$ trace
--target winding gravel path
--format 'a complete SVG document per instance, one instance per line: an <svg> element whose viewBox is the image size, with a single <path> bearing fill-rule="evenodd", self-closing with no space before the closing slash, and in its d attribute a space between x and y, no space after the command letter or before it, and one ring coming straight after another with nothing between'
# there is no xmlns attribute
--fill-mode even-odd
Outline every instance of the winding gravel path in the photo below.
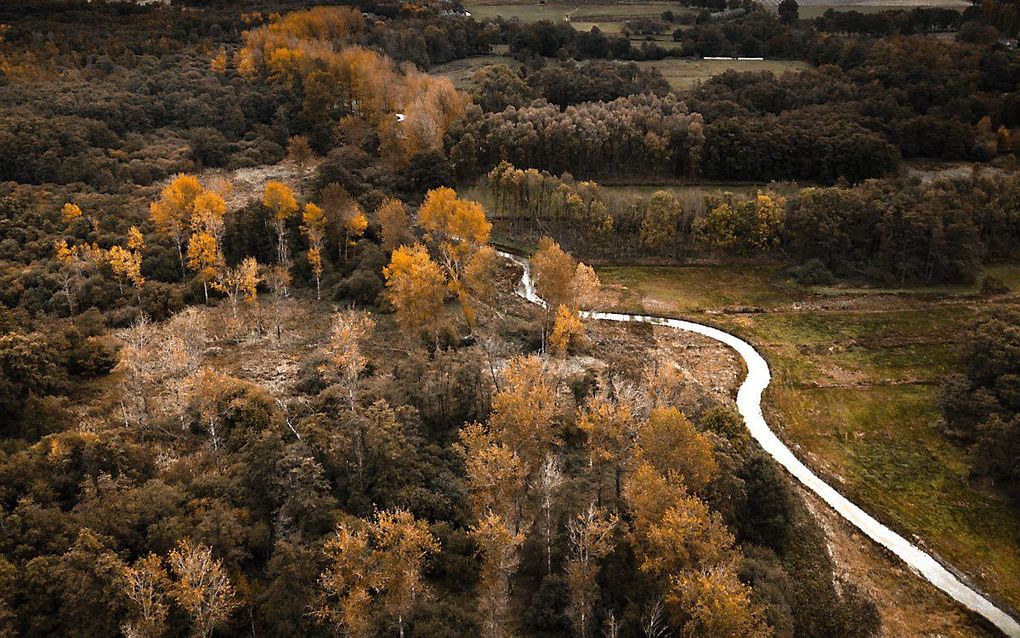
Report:
<svg viewBox="0 0 1020 638"><path fill-rule="evenodd" d="M872 539L896 555L913 570L967 608L981 615L1011 638L1020 638L1020 623L950 571L935 559L881 523L837 492L802 463L768 426L763 416L761 405L761 395L770 382L770 372L767 362L751 345L735 336L715 328L683 320L619 313L589 311L580 313L584 318L619 322L644 322L696 333L723 343L736 351L745 363L748 373L737 394L737 407L753 437L767 453L809 489L820 497L844 518ZM521 266L523 275L516 293L528 301L545 307L545 301L536 294L528 260L500 251L501 256Z"/></svg>

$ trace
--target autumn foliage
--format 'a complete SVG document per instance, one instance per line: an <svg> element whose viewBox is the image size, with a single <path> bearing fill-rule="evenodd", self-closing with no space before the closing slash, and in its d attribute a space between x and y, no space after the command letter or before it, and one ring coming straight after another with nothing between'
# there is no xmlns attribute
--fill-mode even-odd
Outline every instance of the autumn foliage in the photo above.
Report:
<svg viewBox="0 0 1020 638"><path fill-rule="evenodd" d="M354 44L355 36L366 28L360 12L347 7L317 7L307 11L295 11L266 25L244 32L245 45L237 55L237 70L249 77L261 77L288 90L304 92L303 102L309 108L308 117L328 128L329 106L339 101L344 112L365 118L378 133L384 154L398 166L404 166L412 155L424 150L440 148L446 131L465 111L469 99L453 87L449 80L428 75L413 69L399 69L387 57ZM398 123L397 112L405 117Z"/></svg>

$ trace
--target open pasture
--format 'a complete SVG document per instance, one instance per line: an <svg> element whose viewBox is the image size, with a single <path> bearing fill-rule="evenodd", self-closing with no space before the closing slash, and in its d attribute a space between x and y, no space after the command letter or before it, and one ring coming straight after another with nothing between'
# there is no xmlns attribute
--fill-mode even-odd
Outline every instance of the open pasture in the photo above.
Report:
<svg viewBox="0 0 1020 638"><path fill-rule="evenodd" d="M923 545L972 577L979 586L1016 607L1020 606L1020 543L1020 519L1001 493L969 476L966 450L948 442L937 429L939 388L946 375L959 367L958 336L987 304L1020 303L1019 295L983 299L974 285L892 289L802 286L792 281L777 267L753 266L607 267L598 269L616 307L690 318L732 330L759 347L774 372L764 405L769 422L806 463L849 498L902 533L917 534ZM1015 288L1020 281L1020 264L989 267L987 272Z"/></svg>
<svg viewBox="0 0 1020 638"><path fill-rule="evenodd" d="M471 0L465 3L466 9L478 20L500 16L506 19L517 18L526 22L545 20L554 22L568 21L578 29L587 31L594 26L607 33L619 33L625 20L645 16L658 16L668 10L675 14L692 11L675 3L658 2L599 4L544 3L490 2Z"/></svg>
<svg viewBox="0 0 1020 638"><path fill-rule="evenodd" d="M639 62L640 65L658 68L673 89L678 91L688 89L717 75L730 70L745 72L768 71L778 75L787 72L795 72L810 69L811 65L805 62L796 60L698 60L679 58L668 58L661 60L651 60Z"/></svg>

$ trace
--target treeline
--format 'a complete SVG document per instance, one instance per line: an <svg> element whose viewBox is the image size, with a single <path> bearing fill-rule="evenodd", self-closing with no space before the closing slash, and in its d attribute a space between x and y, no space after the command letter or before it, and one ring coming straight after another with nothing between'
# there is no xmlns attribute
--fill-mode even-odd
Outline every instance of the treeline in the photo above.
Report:
<svg viewBox="0 0 1020 638"><path fill-rule="evenodd" d="M110 192L123 182L147 184L177 172L203 166L243 167L279 161L291 136L302 133L320 154L347 143L400 167L434 164L445 133L460 114L462 96L448 85L414 71L402 71L370 47L380 47L397 61L413 59L420 64L489 50L493 43L517 38L521 57L530 60L526 71L489 70L476 80L474 94L484 110L527 109L535 97L563 107L583 101L609 101L635 93L662 94L668 89L657 72L626 65L609 66L601 59L630 59L633 55L587 44L605 39L605 34L576 32L569 24L485 22L431 12L365 17L346 8L319 9L316 18L343 28L313 32L299 25L313 13L272 21L265 14L194 13L174 23L178 10L131 11L102 54L75 24L83 9L68 10L51 47L38 36L38 18L22 15L1 49L32 73L13 72L0 97L10 115L0 126L0 140L9 151L0 161L0 177L26 183L81 183ZM683 97L691 111L702 114L707 145L699 174L720 179L802 179L830 183L840 178L854 181L888 174L899 156L983 161L1012 151L1010 128L1020 123L1020 63L1002 50L919 38L848 39L790 27L759 11L739 20L685 26L681 45L687 53L733 53L730 45L754 40L770 55L798 56L821 66L817 71L783 75L737 74L714 78ZM545 164L539 149L534 158L504 155L498 146L522 130L515 125L480 149L479 159L496 158L476 171L487 172L500 159L586 177L614 175L628 165L636 171L660 164L659 160L609 162L595 173L582 166ZM118 16L112 8L92 9L80 21L89 25L108 24ZM445 152L458 144L457 131L490 127L472 116L445 138ZM544 62L540 55L596 59L585 64ZM653 174L680 175L692 167L661 165ZM46 126L46 118L62 118L60 131ZM493 125L509 115L483 115ZM177 68L188 68L189 81L183 83ZM402 47L414 39L418 54ZM541 108L531 113L545 126ZM67 66L73 72L57 74L57 65ZM338 49L326 54L322 42ZM395 113L406 116L398 128Z"/></svg>
<svg viewBox="0 0 1020 638"><path fill-rule="evenodd" d="M784 113L778 116L732 117L715 120L705 125L705 144L700 174L711 179L765 181L792 179L832 184L841 178L853 183L869 178L889 175L895 172L899 159L899 151L878 133L854 121L840 117L838 110L806 109Z"/></svg>
<svg viewBox="0 0 1020 638"><path fill-rule="evenodd" d="M462 110L465 98L446 82L413 70L401 71L387 57L358 45L367 32L362 14L344 7L297 13L263 26L261 14L234 15L235 36L228 35L217 21L185 20L183 26L169 26L177 12L159 9L129 14L132 29L118 30L101 54L91 42L74 51L64 49L84 37L73 21L62 28L71 44L46 48L33 37L38 22L27 19L10 32L2 50L21 52L34 71L21 71L0 89L0 104L7 116L0 125L0 141L7 151L0 160L0 179L29 184L82 182L99 191L114 191L123 183L149 184L173 173L204 166L235 168L279 162L292 135L305 133L314 149L323 153L346 141L360 142L397 164L406 165L410 156L441 146L443 132ZM118 18L111 8L91 8L84 24L97 28ZM242 36L244 47L218 45ZM309 21L322 22L322 30L308 29ZM81 10L69 10L64 16L71 21ZM69 65L70 72L57 73L60 65ZM404 116L398 132L396 112ZM336 52L333 43L348 44ZM153 41L165 43L152 51Z"/></svg>
<svg viewBox="0 0 1020 638"><path fill-rule="evenodd" d="M212 37L228 38L232 29L240 30L241 18L234 12L231 18L197 12L173 12L151 8L125 10L70 3L50 8L62 19L47 21L34 11L17 17L0 44L0 103L5 115L0 124L0 140L6 151L0 159L0 179L28 184L80 182L100 191L114 192L126 183L145 185L197 165L241 167L279 161L283 157L288 135L287 123L277 119L278 97L240 78L211 68ZM95 32L110 33L107 38L95 38Z"/></svg>
<svg viewBox="0 0 1020 638"><path fill-rule="evenodd" d="M987 159L1001 152L1008 153L1013 147L1009 144L1002 145L997 137L992 135L990 118L975 127L935 104L891 104L886 91L857 84L853 73L845 73L831 67L821 69L776 77L767 73L736 73L731 71L713 78L687 96L688 102L711 122L717 117L737 118L744 127L752 127L763 119L774 116L790 125L818 127L820 135L828 127L854 126L884 143L895 146L904 157L934 157L946 159ZM874 149L879 162L888 165L891 149L882 151Z"/></svg>
<svg viewBox="0 0 1020 638"><path fill-rule="evenodd" d="M540 97L562 108L583 102L610 101L631 95L648 93L662 96L670 91L670 86L658 69L640 66L633 63L616 63L595 60L582 63L572 60L527 64L515 69L500 65L490 65L478 70L471 78L470 93L474 102L488 112L502 111L508 106L521 107Z"/></svg>
<svg viewBox="0 0 1020 638"><path fill-rule="evenodd" d="M793 74L728 72L710 79L684 96L685 105L703 118L704 150L693 163L658 166L653 174L685 175L687 171L715 179L770 181L788 179L807 180L830 184L842 179L853 182L894 173L901 156L982 161L1013 152L1012 130L1020 116L1020 100L993 70L1020 77L1009 59L990 54L973 73L951 68L942 76L921 60L950 54L943 44L890 38L883 43L886 51L897 51L897 61L888 63L879 83L873 80L881 56L864 65L830 66ZM537 81L508 69L485 69L476 76L473 93L483 110L496 111L502 106L516 106L505 112L471 113L447 140L448 148L475 154L451 157L465 177L490 169L493 158L557 173L567 171L584 178L639 174L656 163L650 159L615 163L612 158L590 169L586 163L552 165L542 150L544 140L566 126L568 116L528 102L536 96L567 103L567 89L582 93L589 85L585 64L568 80L571 63L539 73ZM633 85L606 72L604 77L613 79L592 95L602 98L614 95L613 88L658 90L654 74ZM583 127L605 107L590 105L569 110L570 124ZM642 98L642 109L658 108L659 100ZM587 144L582 137L563 147L570 153L571 145ZM618 109L637 98L614 101ZM696 140L681 140L681 146L696 144ZM463 134L471 135L470 140L459 146ZM979 61L965 58L964 67ZM605 137L605 144L620 144ZM965 97L961 87L971 87ZM850 63L846 57L833 62Z"/></svg>
<svg viewBox="0 0 1020 638"><path fill-rule="evenodd" d="M340 120L348 116L361 120L377 138L380 155L403 167L415 153L440 148L446 129L463 113L466 97L455 89L448 79L427 75L410 68L398 69L392 60L378 53L352 44L354 37L365 28L363 14L347 7L317 7L307 11L293 12L269 24L244 32L245 45L237 54L234 63L241 75L259 80L285 93L293 107L300 110L299 119L314 149L323 151L336 145Z"/></svg>
<svg viewBox="0 0 1020 638"><path fill-rule="evenodd" d="M1020 31L1020 10L1015 3L1008 0L983 0L975 7L968 8L968 14L972 11L980 15L981 19L994 28L1015 39Z"/></svg>
<svg viewBox="0 0 1020 638"><path fill-rule="evenodd" d="M925 185L915 180L869 180L856 187L805 188L785 197L766 189L753 198L728 194L701 200L661 191L649 197L623 198L610 194L593 182L576 181L569 175L557 176L533 169L521 170L503 162L487 175L485 183L494 209L515 235L549 231L579 253L605 258L658 257L685 260L716 256L778 257L791 263L793 276L807 283L827 283L838 277L889 283L973 282L983 262L1015 258L1018 233L1015 223L1020 182L1015 176L939 179Z"/></svg>
<svg viewBox="0 0 1020 638"><path fill-rule="evenodd" d="M684 103L671 93L663 97L643 95L622 98L606 103L586 103L568 107L563 111L552 105L539 105L520 108L511 107L500 113L484 113L478 108L471 109L451 133L450 157L459 176L465 179L474 177L503 160L556 173L568 171L587 177L621 174L688 175L697 173L704 142L703 125L700 115L689 113Z"/></svg>
<svg viewBox="0 0 1020 638"><path fill-rule="evenodd" d="M949 376L942 388L940 402L944 419L942 428L950 438L970 448L973 475L998 485L1020 504L1020 389L1020 313L1011 307L986 311L963 337L962 354L964 372Z"/></svg>
<svg viewBox="0 0 1020 638"><path fill-rule="evenodd" d="M899 158L897 150L878 133L824 111L806 110L765 117L753 115L717 119L706 124L699 113L688 113L686 105L671 94L664 97L649 95L624 97L607 103L583 103L561 111L554 106L538 104L496 112L469 111L466 118L450 132L450 157L461 179L473 178L502 160L555 173L569 172L585 179L636 175L767 181L787 178L832 183L841 178L854 182L894 172Z"/></svg>
<svg viewBox="0 0 1020 638"><path fill-rule="evenodd" d="M905 35L952 31L958 30L964 21L962 13L956 9L933 7L918 7L909 11L901 10L866 13L855 11L838 11L830 9L813 22L817 30L830 33L857 34L879 37L896 33Z"/></svg>

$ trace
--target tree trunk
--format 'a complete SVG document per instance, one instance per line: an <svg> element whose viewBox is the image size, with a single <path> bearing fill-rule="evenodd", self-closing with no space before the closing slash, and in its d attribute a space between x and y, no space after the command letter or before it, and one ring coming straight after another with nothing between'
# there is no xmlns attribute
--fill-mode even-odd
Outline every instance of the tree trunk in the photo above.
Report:
<svg viewBox="0 0 1020 638"><path fill-rule="evenodd" d="M179 238L176 242L179 257L179 261L181 269L182 279L186 278L186 271L185 262L183 256L182 243Z"/></svg>

